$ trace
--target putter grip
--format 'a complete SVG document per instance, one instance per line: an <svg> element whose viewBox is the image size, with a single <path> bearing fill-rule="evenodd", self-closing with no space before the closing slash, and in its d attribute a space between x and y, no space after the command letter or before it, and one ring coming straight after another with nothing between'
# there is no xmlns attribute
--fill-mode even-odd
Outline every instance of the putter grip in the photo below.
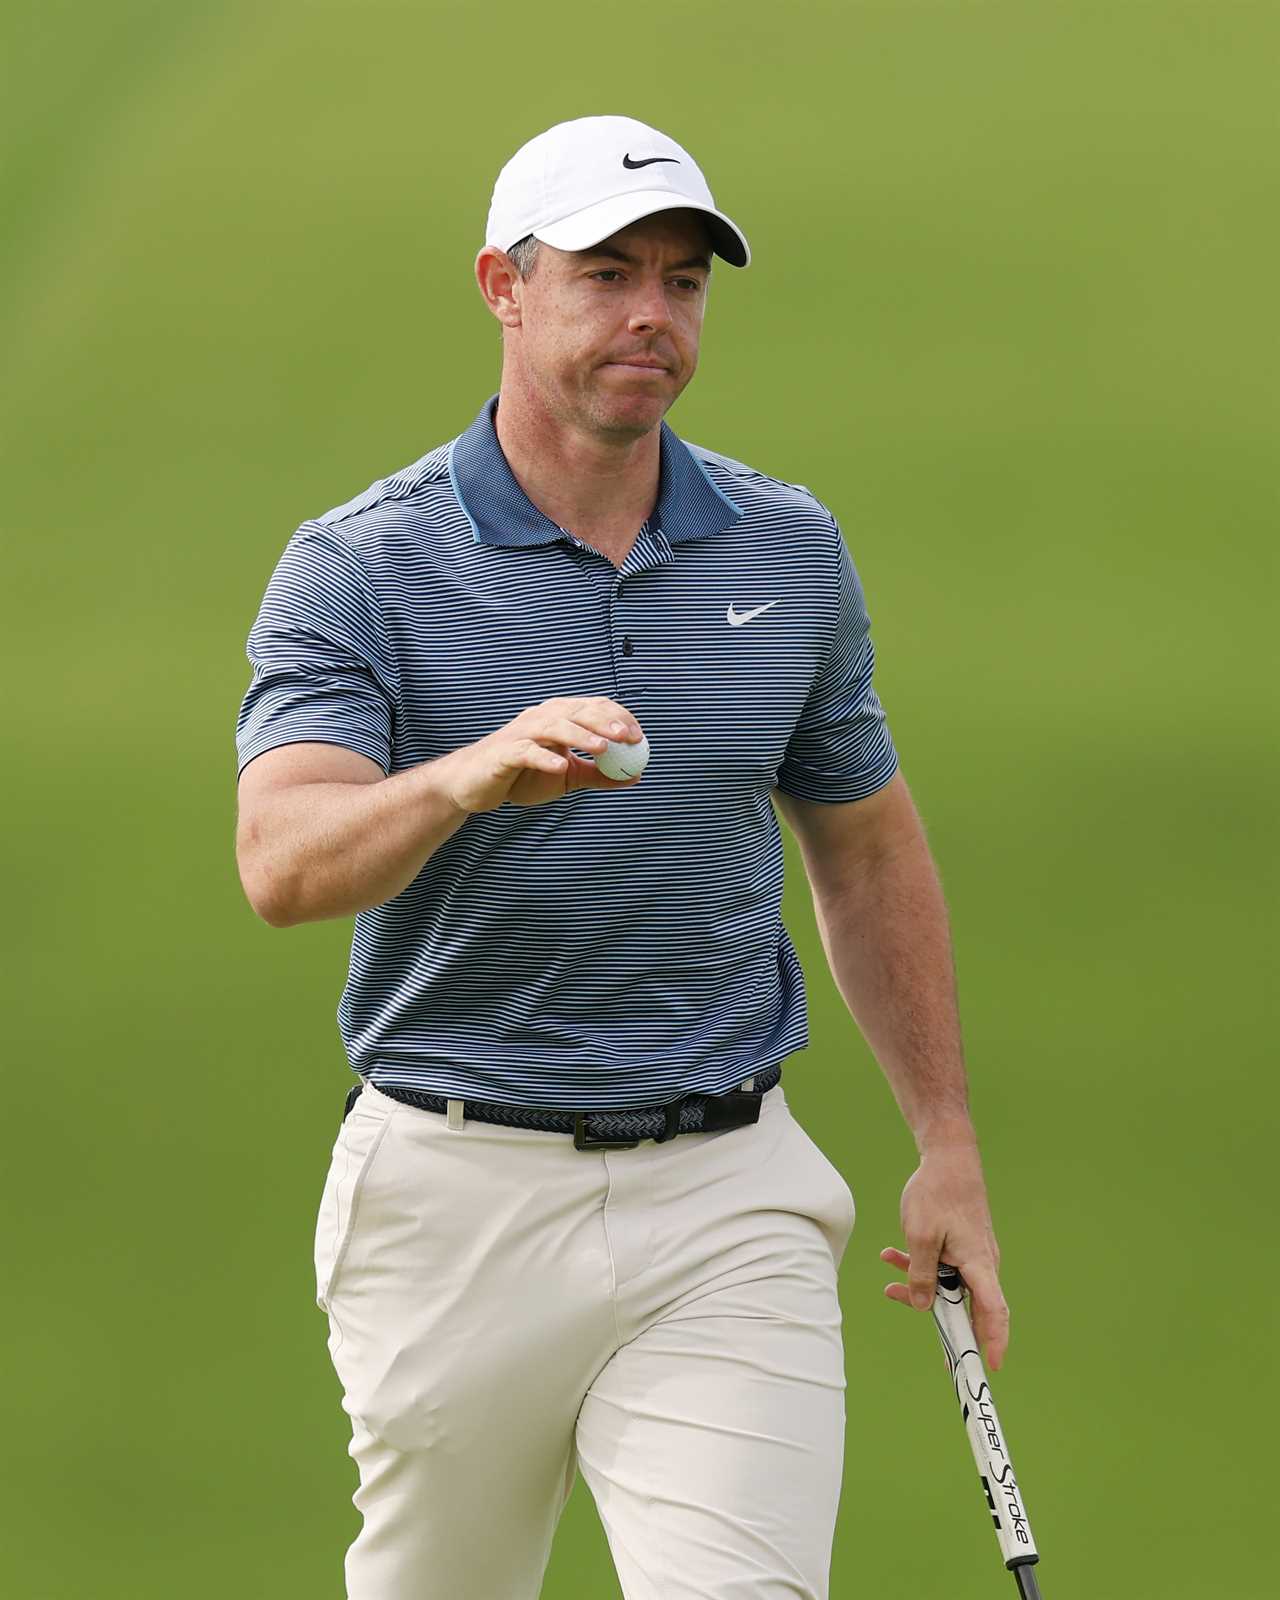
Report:
<svg viewBox="0 0 1280 1600"><path fill-rule="evenodd" d="M1038 1553L966 1307L964 1282L956 1269L944 1263L939 1268L933 1312L1006 1567L1014 1568L1039 1561Z"/></svg>

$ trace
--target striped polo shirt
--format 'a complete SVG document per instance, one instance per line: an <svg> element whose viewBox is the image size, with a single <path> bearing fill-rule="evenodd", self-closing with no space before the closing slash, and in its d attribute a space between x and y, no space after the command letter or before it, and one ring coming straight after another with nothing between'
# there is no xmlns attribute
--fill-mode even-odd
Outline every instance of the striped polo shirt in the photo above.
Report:
<svg viewBox="0 0 1280 1600"><path fill-rule="evenodd" d="M648 735L652 756L640 782L622 791L578 790L550 803L471 814L397 897L358 915L337 1021L350 1066L371 1082L518 1105L588 1110L655 1105L690 1092L721 1092L808 1044L805 979L780 913L784 857L772 790L823 803L856 801L886 784L898 762L872 679L874 658L862 588L835 518L810 492L661 431L659 497L620 568L542 514L521 491L496 438L494 395L462 435L296 530L272 574L246 646L253 673L236 722L239 770L264 751L299 740L328 742L362 753L392 775L476 741L548 697L605 695L625 705Z"/></svg>

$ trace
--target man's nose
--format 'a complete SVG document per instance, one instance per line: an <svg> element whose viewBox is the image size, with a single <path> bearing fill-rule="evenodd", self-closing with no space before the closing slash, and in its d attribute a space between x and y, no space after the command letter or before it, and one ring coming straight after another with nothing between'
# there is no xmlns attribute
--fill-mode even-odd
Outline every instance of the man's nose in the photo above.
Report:
<svg viewBox="0 0 1280 1600"><path fill-rule="evenodd" d="M629 331L636 333L666 331L672 324L665 283L661 279L638 285L629 316Z"/></svg>

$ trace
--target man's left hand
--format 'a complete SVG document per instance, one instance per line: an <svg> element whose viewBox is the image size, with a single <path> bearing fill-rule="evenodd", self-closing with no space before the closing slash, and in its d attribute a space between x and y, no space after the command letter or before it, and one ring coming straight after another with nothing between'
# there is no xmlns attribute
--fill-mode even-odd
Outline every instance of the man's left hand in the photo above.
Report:
<svg viewBox="0 0 1280 1600"><path fill-rule="evenodd" d="M890 1247L880 1252L882 1260L908 1274L908 1283L891 1283L885 1287L886 1297L927 1312L932 1308L940 1259L957 1268L970 1291L973 1326L988 1369L995 1371L1001 1366L1009 1343L1009 1311L998 1280L999 1250L994 1235L976 1142L967 1139L927 1148L902 1194L901 1219L909 1253Z"/></svg>

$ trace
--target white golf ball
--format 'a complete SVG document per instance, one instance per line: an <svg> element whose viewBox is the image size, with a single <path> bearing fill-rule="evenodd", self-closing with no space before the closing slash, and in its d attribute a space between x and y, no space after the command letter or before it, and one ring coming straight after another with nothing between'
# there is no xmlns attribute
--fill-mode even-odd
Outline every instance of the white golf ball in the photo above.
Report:
<svg viewBox="0 0 1280 1600"><path fill-rule="evenodd" d="M597 753L594 758L597 768L606 776L616 781L632 778L642 773L648 762L650 749L647 737L643 736L638 743L611 740L604 751Z"/></svg>

